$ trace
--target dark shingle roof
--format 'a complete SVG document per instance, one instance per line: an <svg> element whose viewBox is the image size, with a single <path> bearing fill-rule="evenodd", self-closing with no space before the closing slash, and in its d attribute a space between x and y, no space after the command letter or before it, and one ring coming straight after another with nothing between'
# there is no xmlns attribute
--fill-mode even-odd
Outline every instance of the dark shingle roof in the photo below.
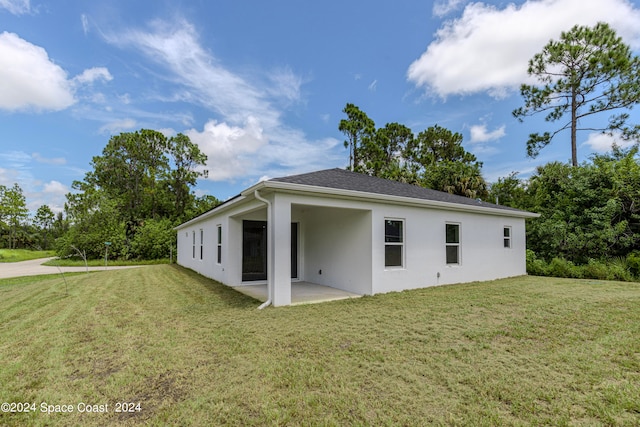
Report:
<svg viewBox="0 0 640 427"><path fill-rule="evenodd" d="M519 212L523 211L509 207L497 205L461 196L455 195L418 186L389 180L341 169L336 168L297 175L271 179L270 181L305 185L385 195L404 197L441 202L514 211Z"/></svg>

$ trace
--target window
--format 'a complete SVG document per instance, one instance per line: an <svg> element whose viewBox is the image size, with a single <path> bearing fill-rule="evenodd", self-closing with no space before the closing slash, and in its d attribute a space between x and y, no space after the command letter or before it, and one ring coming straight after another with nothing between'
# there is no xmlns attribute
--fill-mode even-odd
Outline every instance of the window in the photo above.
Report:
<svg viewBox="0 0 640 427"><path fill-rule="evenodd" d="M195 231L192 231L192 256L194 260L196 257L196 238Z"/></svg>
<svg viewBox="0 0 640 427"><path fill-rule="evenodd" d="M385 267L402 267L403 263L403 247L404 243L403 232L403 220L385 220Z"/></svg>
<svg viewBox="0 0 640 427"><path fill-rule="evenodd" d="M217 229L217 263L221 265L221 261L222 253L221 255L222 247L222 226L218 224Z"/></svg>
<svg viewBox="0 0 640 427"><path fill-rule="evenodd" d="M446 224L446 263L450 265L460 263L460 224Z"/></svg>
<svg viewBox="0 0 640 427"><path fill-rule="evenodd" d="M511 248L511 227L505 226L503 230L503 239L504 248Z"/></svg>
<svg viewBox="0 0 640 427"><path fill-rule="evenodd" d="M203 258L203 253L204 235L204 230L202 229L200 229L200 260L204 259Z"/></svg>

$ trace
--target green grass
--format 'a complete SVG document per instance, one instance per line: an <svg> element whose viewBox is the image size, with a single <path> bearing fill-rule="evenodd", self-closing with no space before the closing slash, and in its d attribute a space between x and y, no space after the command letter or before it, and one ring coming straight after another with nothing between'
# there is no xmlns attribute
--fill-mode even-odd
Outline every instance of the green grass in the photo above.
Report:
<svg viewBox="0 0 640 427"><path fill-rule="evenodd" d="M0 249L0 263L24 261L34 259L44 258L51 257L55 256L55 251L36 251L21 249Z"/></svg>
<svg viewBox="0 0 640 427"><path fill-rule="evenodd" d="M166 259L144 260L126 260L108 259L107 262L108 266L121 266L144 265L149 265L168 264L170 260L167 257ZM85 266L85 261L78 258L57 258L42 264L49 266L60 266L83 267ZM87 265L91 267L101 267L105 265L105 261L103 257L102 259L87 260Z"/></svg>
<svg viewBox="0 0 640 427"><path fill-rule="evenodd" d="M161 265L135 269L67 276L69 294L60 276L0 280L0 402L33 402L54 405L109 404L108 414L0 413L0 425L488 425L639 425L640 417L640 284L531 277L432 288L321 304L256 310L259 302L177 266ZM114 413L116 402L140 402L140 412Z"/></svg>

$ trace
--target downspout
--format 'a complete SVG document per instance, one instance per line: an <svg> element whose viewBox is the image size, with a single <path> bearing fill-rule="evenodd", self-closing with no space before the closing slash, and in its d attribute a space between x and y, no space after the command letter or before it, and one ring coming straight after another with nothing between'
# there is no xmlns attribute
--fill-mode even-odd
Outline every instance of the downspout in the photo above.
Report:
<svg viewBox="0 0 640 427"><path fill-rule="evenodd" d="M270 236L271 224L272 223L271 218L271 202L260 195L257 189L254 192L254 197L258 200L264 202L267 206L267 284L268 296L267 300L257 308L260 310L272 304L272 286L273 282L271 277L272 273L271 269L268 264L272 258L272 251L271 246L272 240L272 236Z"/></svg>

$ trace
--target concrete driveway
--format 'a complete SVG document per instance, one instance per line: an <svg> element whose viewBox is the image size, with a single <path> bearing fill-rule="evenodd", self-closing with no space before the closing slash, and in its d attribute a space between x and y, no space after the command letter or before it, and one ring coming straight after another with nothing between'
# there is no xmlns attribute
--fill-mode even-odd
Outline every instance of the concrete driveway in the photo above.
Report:
<svg viewBox="0 0 640 427"><path fill-rule="evenodd" d="M39 259L10 263L0 263L0 279L15 277L40 275L55 274L62 272L82 272L86 271L86 267L65 267L45 266L40 264L55 258L42 258L44 259ZM89 271L99 271L119 269L141 267L139 266L121 266L103 267L89 267Z"/></svg>

